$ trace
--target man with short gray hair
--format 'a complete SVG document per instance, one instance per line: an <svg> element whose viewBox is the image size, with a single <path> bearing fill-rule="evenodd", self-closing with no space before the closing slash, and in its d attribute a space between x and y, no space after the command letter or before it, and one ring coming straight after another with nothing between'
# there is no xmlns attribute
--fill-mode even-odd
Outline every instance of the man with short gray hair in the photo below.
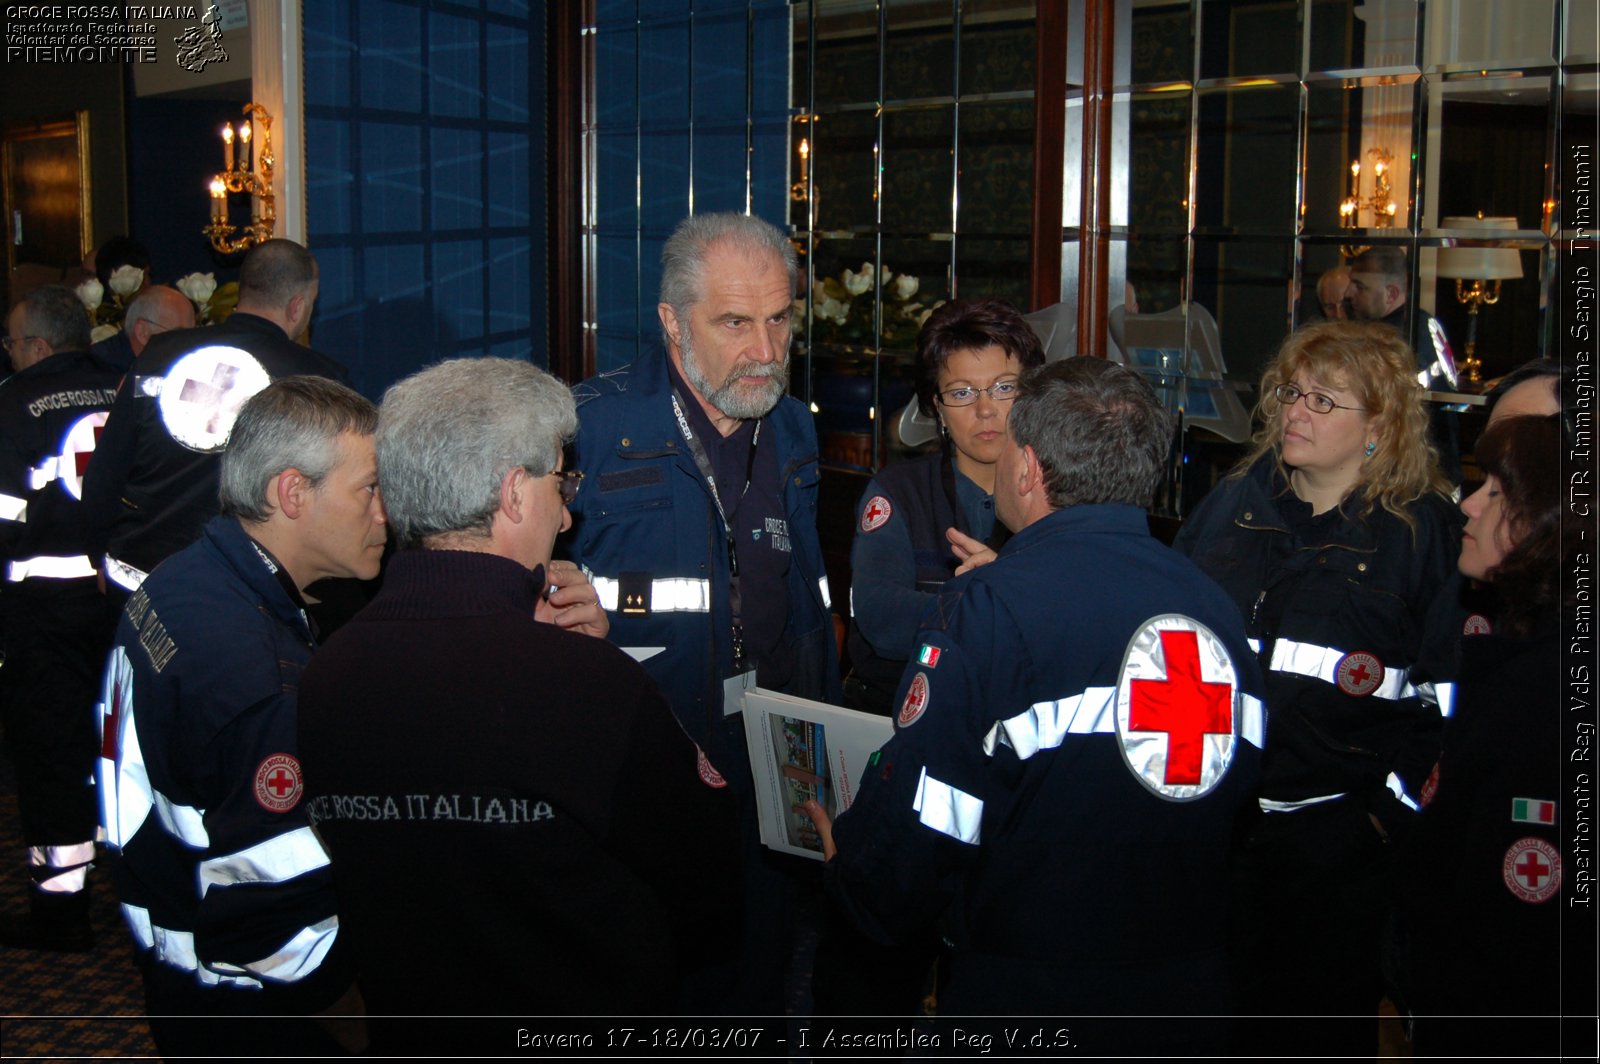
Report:
<svg viewBox="0 0 1600 1064"><path fill-rule="evenodd" d="M552 546L585 479L562 463L562 447L578 428L567 386L526 361L483 358L446 361L399 382L384 397L376 442L389 519L400 543L377 598L334 637L303 676L299 720L311 816L333 855L342 919L353 940L362 995L373 1014L661 1014L675 1011L684 970L719 941L719 914L732 899L733 804L642 668L604 640L606 618L588 581L572 562L551 561ZM416 1048L385 1044L377 1028L375 1050Z"/></svg>
<svg viewBox="0 0 1600 1064"><path fill-rule="evenodd" d="M317 377L289 377L267 386L242 406L220 465L220 515L209 521L198 540L163 563L128 599L106 671L102 701L101 807L107 843L122 853L113 873L144 979L152 1033L163 1055L228 1055L260 1049L250 1030L222 1020L188 1022L154 1017L301 1016L326 1009L348 991L352 979L326 855L307 816L296 738L296 691L318 640L303 592L323 577L371 579L379 572L386 536L373 441L377 413L370 402L342 385ZM327 1051L318 1028L283 1021L273 1029L276 1048L286 1053Z"/></svg>
<svg viewBox="0 0 1600 1064"><path fill-rule="evenodd" d="M1172 421L1140 375L1100 359L1075 358L1043 366L1022 378L996 473L996 515L1015 533L993 562L950 580L917 636L922 650L901 679L895 730L828 839L826 815L812 802L807 810L825 832L828 890L862 932L885 945L904 942L938 920L954 950L941 967L940 1010L957 1015L1177 1015L1229 1012L1226 947L1229 842L1235 813L1253 802L1264 727L1260 673L1233 602L1191 562L1151 538L1144 513L1164 469ZM1118 1045L1172 1052L1157 1036L1175 1032L1141 1025L1118 1035Z"/></svg>
<svg viewBox="0 0 1600 1064"><path fill-rule="evenodd" d="M728 992L746 995L725 1005L737 1013L782 1013L790 920L783 905L791 884L769 865L795 859L762 856L755 838L754 796L738 703L747 682L805 697L842 702L830 601L817 528L818 450L812 416L800 401L786 396L796 269L794 247L776 227L752 215L720 213L692 216L679 224L664 247L658 315L666 351L645 350L631 366L590 379L575 388L580 424L574 458L588 485L574 507L569 555L588 570L611 619L611 640L636 652L665 694L679 720L745 805L748 874L763 884L749 890L747 944L764 955L729 959Z"/></svg>

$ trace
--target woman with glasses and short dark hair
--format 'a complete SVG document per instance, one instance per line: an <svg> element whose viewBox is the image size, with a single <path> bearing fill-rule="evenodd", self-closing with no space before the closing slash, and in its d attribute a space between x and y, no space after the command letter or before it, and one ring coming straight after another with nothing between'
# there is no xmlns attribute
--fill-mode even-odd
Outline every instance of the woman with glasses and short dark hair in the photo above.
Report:
<svg viewBox="0 0 1600 1064"><path fill-rule="evenodd" d="M1436 745L1440 715L1409 681L1428 607L1455 565L1459 525L1432 445L1413 353L1392 329L1377 323L1335 322L1309 327L1289 335L1261 379L1258 430L1247 458L1199 504L1174 543L1235 598L1261 658L1269 713L1259 816L1241 827L1237 855L1235 976L1240 1014L1375 1017L1383 993L1377 950L1391 888L1389 839L1408 826ZM1240 1047L1278 1054L1309 1050L1370 1055L1376 1040L1375 1022L1347 1021L1338 1025L1296 1024L1296 1043ZM1246 1037L1284 1034L1282 1026L1253 1025Z"/></svg>
<svg viewBox="0 0 1600 1064"><path fill-rule="evenodd" d="M911 645L920 619L944 582L958 571L991 561L1007 533L995 520L993 501L995 466L1005 446L1007 420L1021 374L1045 362L1041 341L1015 308L999 299L954 300L933 311L917 336L917 398L921 414L938 420L941 433L940 452L886 465L869 484L859 504L852 554L852 620L848 645L853 669L845 684L847 701L856 708L887 715L907 661L917 649Z"/></svg>

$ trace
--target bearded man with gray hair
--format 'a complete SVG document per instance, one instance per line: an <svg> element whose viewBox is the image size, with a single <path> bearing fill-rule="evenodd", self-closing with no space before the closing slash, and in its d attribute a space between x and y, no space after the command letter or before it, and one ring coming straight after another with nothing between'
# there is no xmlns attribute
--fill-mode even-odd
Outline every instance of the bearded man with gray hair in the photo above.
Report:
<svg viewBox="0 0 1600 1064"><path fill-rule="evenodd" d="M750 676L764 688L840 703L836 645L816 520L819 473L815 428L806 406L786 395L797 258L789 241L776 227L751 216L728 213L692 216L679 224L663 249L659 315L666 352L646 351L631 366L591 379L574 389L580 420L574 458L588 485L574 508L570 555L589 570L610 618L612 641L637 651L683 725L746 808L748 872L759 875L752 791L741 719L724 711L737 708L739 689ZM773 928L785 926L782 911L763 914L750 907L766 930L746 933L771 947L766 956L730 966L732 988L749 996L738 1011L781 1013L787 943ZM786 891L780 879L747 894L760 902Z"/></svg>
<svg viewBox="0 0 1600 1064"><path fill-rule="evenodd" d="M562 446L578 428L567 386L525 361L488 358L445 361L394 385L383 398L376 450L389 522L400 545L377 598L341 629L307 670L300 687L299 742L306 765L310 816L330 849L343 922L356 952L357 980L371 1014L661 1014L676 1011L684 972L716 940L733 852L733 807L642 668L604 640L606 617L578 567L550 560L552 547L585 478L562 465ZM374 1021L374 1051L414 1052L416 1047ZM662 824L691 824L689 832L662 830Z"/></svg>

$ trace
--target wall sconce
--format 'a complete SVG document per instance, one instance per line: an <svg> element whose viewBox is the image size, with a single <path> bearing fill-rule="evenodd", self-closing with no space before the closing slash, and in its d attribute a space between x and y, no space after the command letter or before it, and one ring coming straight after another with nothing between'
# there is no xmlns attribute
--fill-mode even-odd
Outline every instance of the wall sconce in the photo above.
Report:
<svg viewBox="0 0 1600 1064"><path fill-rule="evenodd" d="M1482 306L1495 304L1500 300L1502 280L1523 277L1519 252L1515 249L1496 246L1468 239L1458 239L1455 247L1440 248L1437 258L1437 276L1455 280L1457 301L1468 306L1469 322L1463 367L1466 382L1477 385L1480 381L1481 362L1475 357L1477 317ZM1515 230L1518 226L1515 217L1484 217L1480 212L1477 217L1445 217L1440 226L1448 230Z"/></svg>
<svg viewBox="0 0 1600 1064"><path fill-rule="evenodd" d="M1397 206L1392 197L1391 170L1392 156L1388 150L1374 146L1367 153L1373 160L1373 188L1371 196L1363 203L1360 192L1361 163L1358 158L1350 164L1350 194L1341 201L1339 208L1341 229L1360 229L1360 214L1364 209L1372 213L1372 228L1392 228L1397 212ZM1349 259L1368 249L1364 247L1341 246L1341 252Z"/></svg>
<svg viewBox="0 0 1600 1064"><path fill-rule="evenodd" d="M271 144L271 117L264 107L254 102L245 105L241 113L251 117L239 123L237 134L239 145L239 165L235 158L235 129L226 123L221 131L224 147L225 169L214 176L209 184L210 203L210 223L202 229L215 250L223 254L234 254L273 237L276 216L272 180L275 161ZM238 228L229 223L227 194L247 192L251 199L251 222L238 239L231 239ZM252 166L252 141L254 129L258 124L260 128L260 146Z"/></svg>

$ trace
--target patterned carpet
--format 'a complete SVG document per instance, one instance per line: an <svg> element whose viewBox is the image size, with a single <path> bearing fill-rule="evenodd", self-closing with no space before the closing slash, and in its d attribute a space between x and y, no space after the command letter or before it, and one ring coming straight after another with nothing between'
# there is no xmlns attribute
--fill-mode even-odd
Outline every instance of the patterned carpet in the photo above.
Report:
<svg viewBox="0 0 1600 1064"><path fill-rule="evenodd" d="M142 1016L143 990L133 959L131 943L110 887L109 877L102 867L90 873L97 946L90 954L64 954L15 950L0 946L1 1043L6 1058L116 1057L121 1058L155 1057L155 1049ZM14 773L9 751L0 750L0 908L17 911L26 908L25 852L19 829Z"/></svg>

